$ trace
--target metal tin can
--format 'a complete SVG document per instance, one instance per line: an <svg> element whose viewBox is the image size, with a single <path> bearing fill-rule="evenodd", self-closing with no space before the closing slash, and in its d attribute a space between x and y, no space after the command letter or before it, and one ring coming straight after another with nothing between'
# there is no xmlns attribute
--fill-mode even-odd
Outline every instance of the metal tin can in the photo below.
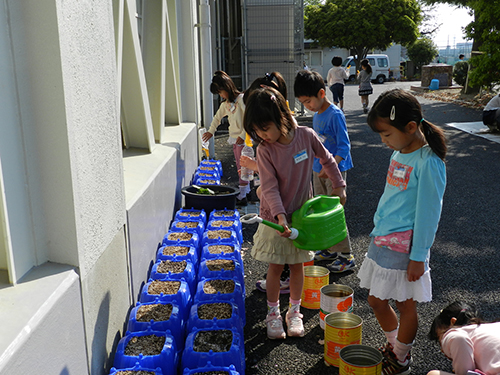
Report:
<svg viewBox="0 0 500 375"><path fill-rule="evenodd" d="M377 349L364 345L350 345L341 349L339 354L340 358L339 371L339 375L380 375L382 370L382 362L383 356Z"/></svg>
<svg viewBox="0 0 500 375"><path fill-rule="evenodd" d="M340 362L339 355L341 349L349 345L356 344L361 344L362 338L362 318L352 313L340 312L337 312L326 315L325 320L325 331L324 356L325 364L338 367Z"/></svg>
<svg viewBox="0 0 500 375"><path fill-rule="evenodd" d="M305 266L304 269L304 285L301 297L301 306L305 308L312 309L320 309L320 289L324 286L329 284L329 275L330 271L326 267L318 266Z"/></svg>
<svg viewBox="0 0 500 375"><path fill-rule="evenodd" d="M321 288L320 293L320 327L325 330L325 324L324 320L326 315L335 312L345 312L352 313L353 309L353 290L347 286L339 284L330 284Z"/></svg>

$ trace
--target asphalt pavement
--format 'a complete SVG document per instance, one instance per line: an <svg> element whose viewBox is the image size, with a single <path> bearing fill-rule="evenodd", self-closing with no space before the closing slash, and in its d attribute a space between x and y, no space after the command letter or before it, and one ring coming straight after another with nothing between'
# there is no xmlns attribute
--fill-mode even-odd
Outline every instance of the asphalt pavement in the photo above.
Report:
<svg viewBox="0 0 500 375"><path fill-rule="evenodd" d="M419 97L426 119L443 128L448 139L447 170L447 185L440 224L431 253L430 263L433 286L433 302L418 304L419 328L412 353L413 359L412 374L423 375L434 368L452 372L451 362L440 351L439 346L429 341L427 337L431 322L443 307L457 299L476 304L486 320L500 319L500 255L499 216L500 144L446 124L481 121L481 111L462 107L456 104L432 101ZM339 274L330 274L330 282L350 286L354 291L354 313L363 319L362 343L376 348L385 343L385 338L367 302L368 291L360 288L356 274L364 258L370 240L369 235L373 227L372 219L379 199L383 191L391 150L381 143L379 135L372 132L366 123L366 116L362 111L356 85L347 85L345 91L345 113L351 142L354 167L347 173L347 199L345 213L357 266L354 270ZM338 374L338 368L324 365L323 349L324 332L319 325L319 310L303 309L306 337L273 341L267 338L265 325L266 307L266 295L255 288L255 282L265 276L267 265L253 259L250 255L256 224L243 226L244 242L243 246L246 292L246 305L245 350L247 375L296 374ZM215 137L215 157L222 161L224 174L222 183L238 186L235 164L231 146L226 143L227 133L221 130ZM416 82L387 82L381 85L374 85L374 94L369 97L371 103L385 90L396 87L407 89ZM288 295L281 295L280 302L283 314L288 306ZM311 126L311 118L307 114L298 119L301 124ZM258 211L258 201L241 210L251 212ZM328 262L316 262L318 266Z"/></svg>

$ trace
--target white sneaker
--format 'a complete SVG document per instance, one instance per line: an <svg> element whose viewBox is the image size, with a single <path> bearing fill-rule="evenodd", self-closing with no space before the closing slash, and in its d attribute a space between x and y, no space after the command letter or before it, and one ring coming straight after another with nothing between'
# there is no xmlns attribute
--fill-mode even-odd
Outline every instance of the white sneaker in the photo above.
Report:
<svg viewBox="0 0 500 375"><path fill-rule="evenodd" d="M304 315L299 312L299 305L290 308L287 313L286 316L287 332L288 336L295 337L304 337L305 333L302 319Z"/></svg>
<svg viewBox="0 0 500 375"><path fill-rule="evenodd" d="M282 318L278 310L277 312L273 312L268 314L266 318L267 331L267 335L269 339L285 339L286 335L284 331L283 326Z"/></svg>

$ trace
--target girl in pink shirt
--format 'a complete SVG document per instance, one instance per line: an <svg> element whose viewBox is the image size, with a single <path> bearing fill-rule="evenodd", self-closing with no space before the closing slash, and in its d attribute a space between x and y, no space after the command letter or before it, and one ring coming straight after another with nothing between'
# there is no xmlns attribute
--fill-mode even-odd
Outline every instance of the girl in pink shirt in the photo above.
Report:
<svg viewBox="0 0 500 375"><path fill-rule="evenodd" d="M456 301L448 306L434 319L428 336L432 340L439 341L442 351L452 362L454 373L458 375L500 375L500 322L490 323L483 322L475 309L464 303ZM436 370L432 370L427 375L454 375L447 372Z"/></svg>
<svg viewBox="0 0 500 375"><path fill-rule="evenodd" d="M276 89L266 87L255 90L248 98L243 122L246 132L256 141L260 143L257 149L257 163L261 181L262 191L260 209L260 215L263 219L277 223L284 227L285 231L281 233L267 226L260 224L254 238L254 244L251 254L255 259L269 263L266 281L268 312L266 319L267 327L267 334L270 339L282 339L286 337L279 308L280 278L284 263L290 266L290 303L286 317L287 331L288 335L302 337L304 332L300 307L304 278L303 263L313 259L314 253L296 248L288 238L291 233L289 226L292 213L301 207L303 203L312 197L311 175L314 157L318 157L334 187L333 194L339 196L343 205L345 201L345 185L334 158L325 148L313 130L307 127L298 126L283 97Z"/></svg>

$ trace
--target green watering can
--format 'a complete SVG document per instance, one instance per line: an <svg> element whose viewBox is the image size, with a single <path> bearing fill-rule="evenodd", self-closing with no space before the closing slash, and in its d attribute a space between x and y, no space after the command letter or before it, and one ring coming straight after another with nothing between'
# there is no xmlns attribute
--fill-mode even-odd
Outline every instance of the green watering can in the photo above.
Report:
<svg viewBox="0 0 500 375"><path fill-rule="evenodd" d="M318 195L305 202L300 209L296 210L292 215L292 233L289 239L293 240L296 247L305 250L321 250L329 248L346 238L347 234L347 230L345 220L344 209L340 202L340 198L335 196ZM271 227L281 232L285 232L283 226L268 221L261 218L256 214L248 214L241 217L240 221L245 224L256 223L261 223Z"/></svg>

